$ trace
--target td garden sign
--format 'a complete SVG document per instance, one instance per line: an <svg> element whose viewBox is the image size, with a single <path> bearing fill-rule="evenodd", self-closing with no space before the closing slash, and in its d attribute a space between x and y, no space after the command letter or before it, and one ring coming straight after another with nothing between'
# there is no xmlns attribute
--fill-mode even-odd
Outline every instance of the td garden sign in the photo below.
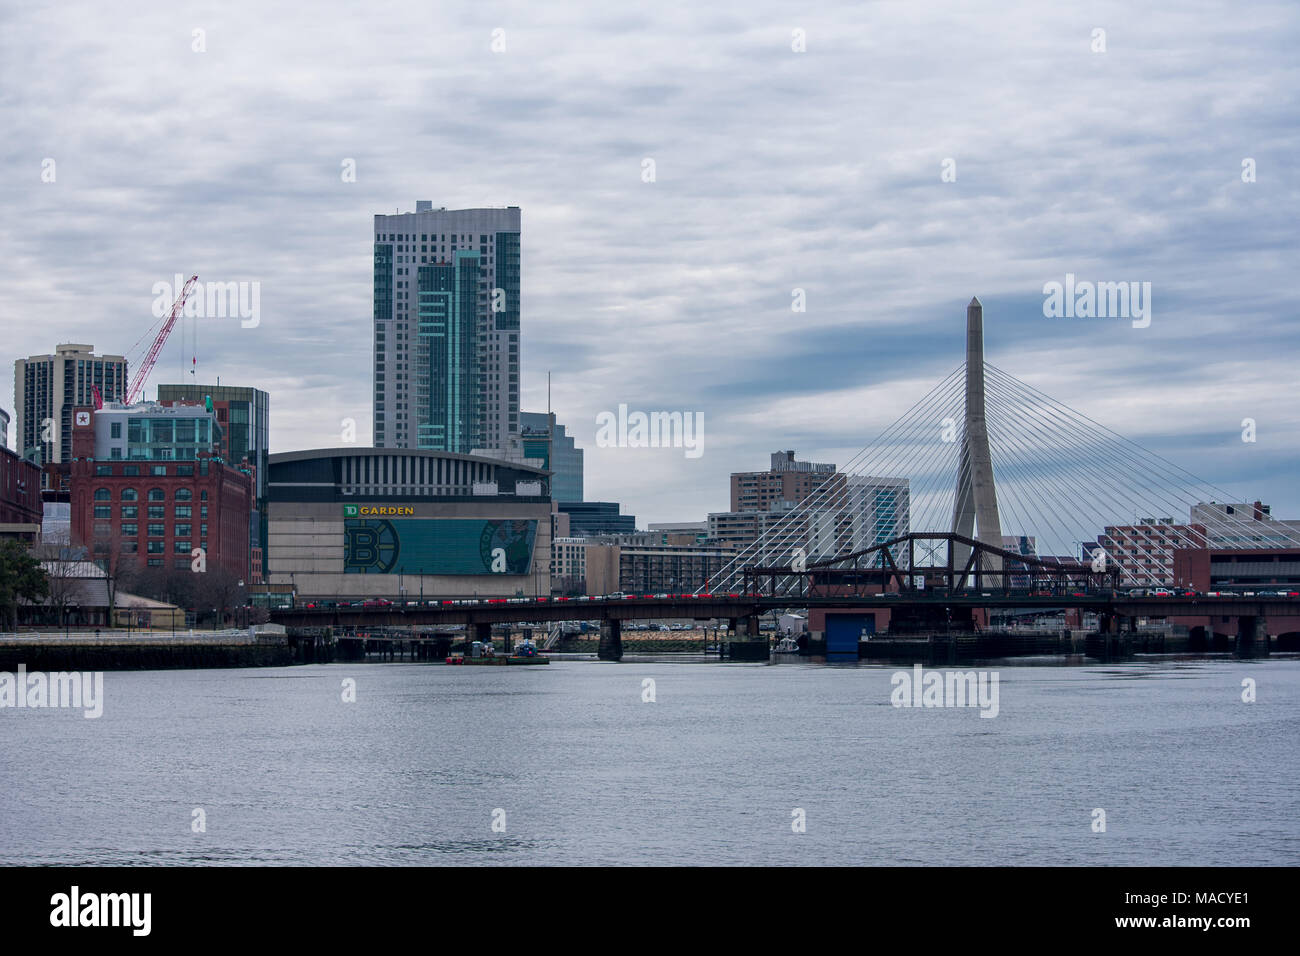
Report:
<svg viewBox="0 0 1300 956"><path fill-rule="evenodd" d="M413 507L389 506L373 506L343 505L344 518L352 518L378 516L414 516L415 512Z"/></svg>

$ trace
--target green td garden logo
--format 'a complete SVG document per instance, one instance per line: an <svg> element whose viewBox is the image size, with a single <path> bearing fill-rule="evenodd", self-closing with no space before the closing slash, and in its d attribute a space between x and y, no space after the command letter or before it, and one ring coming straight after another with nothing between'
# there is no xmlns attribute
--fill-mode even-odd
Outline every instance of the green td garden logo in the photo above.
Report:
<svg viewBox="0 0 1300 956"><path fill-rule="evenodd" d="M414 516L414 507L343 505L343 513L345 518L354 518L372 516Z"/></svg>

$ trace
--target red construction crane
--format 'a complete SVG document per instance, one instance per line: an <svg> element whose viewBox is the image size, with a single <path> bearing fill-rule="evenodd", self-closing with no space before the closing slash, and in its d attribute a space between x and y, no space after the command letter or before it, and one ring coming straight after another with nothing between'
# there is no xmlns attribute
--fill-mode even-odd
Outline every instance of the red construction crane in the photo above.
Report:
<svg viewBox="0 0 1300 956"><path fill-rule="evenodd" d="M182 310L187 299L199 277L195 274L187 281L135 376L131 382L124 402L129 405L135 403L141 396L147 379L165 342Z"/></svg>

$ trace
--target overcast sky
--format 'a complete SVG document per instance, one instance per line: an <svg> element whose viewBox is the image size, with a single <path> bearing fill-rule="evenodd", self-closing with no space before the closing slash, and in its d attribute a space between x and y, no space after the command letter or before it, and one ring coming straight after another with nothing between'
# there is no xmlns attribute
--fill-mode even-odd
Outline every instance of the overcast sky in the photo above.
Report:
<svg viewBox="0 0 1300 956"><path fill-rule="evenodd" d="M193 320L166 346L150 385L178 380L196 349L199 377L270 391L272 451L339 446L342 419L355 418L360 443L371 441L372 215L413 210L418 198L449 207L522 206L522 371L524 410L545 410L547 369L553 371L553 409L586 451L586 498L620 501L639 521L695 520L728 507L728 473L765 468L773 449L843 464L962 360L966 301L984 301L990 362L1240 496L1262 496L1281 517L1300 517L1297 289L1299 9L1293 2L1036 3L656 3L641 11L604 3L248 3L20 4L4 0L0 17L0 349L6 383L0 405L12 410L12 360L71 341L132 355L153 323L154 284L179 274L260 283L260 325L244 329L238 319ZM704 413L704 454L689 459L682 449L596 448L596 415L619 407ZM1152 321L1044 317L1043 285L1069 273L1082 280L1151 282ZM1257 442L1240 440L1245 417L1257 420ZM792 312L792 289L805 290L806 312Z"/></svg>

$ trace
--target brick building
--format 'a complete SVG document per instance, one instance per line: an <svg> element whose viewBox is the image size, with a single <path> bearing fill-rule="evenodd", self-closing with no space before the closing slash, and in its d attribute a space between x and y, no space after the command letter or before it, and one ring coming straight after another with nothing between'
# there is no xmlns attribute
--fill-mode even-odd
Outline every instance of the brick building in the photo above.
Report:
<svg viewBox="0 0 1300 956"><path fill-rule="evenodd" d="M203 549L208 570L223 569L251 581L250 516L254 498L252 473L227 464L210 452L193 449L191 459L95 459L95 410L79 407L73 417L73 459L69 466L72 543L87 547L92 557L103 561L110 554L135 557L140 567L190 569L194 550Z"/></svg>
<svg viewBox="0 0 1300 956"><path fill-rule="evenodd" d="M0 538L16 538L35 542L40 536L43 509L40 490L41 470L39 466L4 448L0 448Z"/></svg>

